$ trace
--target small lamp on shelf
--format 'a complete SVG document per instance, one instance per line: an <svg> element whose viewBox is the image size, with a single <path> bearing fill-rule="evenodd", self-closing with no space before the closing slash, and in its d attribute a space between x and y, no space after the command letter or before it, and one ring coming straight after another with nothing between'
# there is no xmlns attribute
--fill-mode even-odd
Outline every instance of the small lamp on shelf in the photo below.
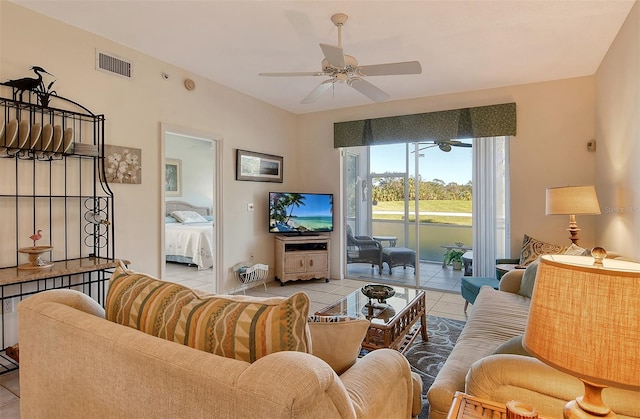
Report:
<svg viewBox="0 0 640 419"><path fill-rule="evenodd" d="M597 248L592 251L596 257L557 255L541 256L532 296L529 315L523 343L528 352L549 365L582 380L585 388L584 395L568 403L564 410L564 418L607 418L616 416L602 400L602 389L611 386L640 391L640 355L637 350L640 345L640 304L636 301L640 291L640 264L631 262L601 258L604 253L603 249Z"/></svg>
<svg viewBox="0 0 640 419"><path fill-rule="evenodd" d="M570 240L577 246L579 229L576 222L575 215L596 215L601 214L598 199L596 193L595 186L590 185L586 186L573 186L549 188L546 189L546 215L569 215L570 219L569 228L566 230L570 232Z"/></svg>

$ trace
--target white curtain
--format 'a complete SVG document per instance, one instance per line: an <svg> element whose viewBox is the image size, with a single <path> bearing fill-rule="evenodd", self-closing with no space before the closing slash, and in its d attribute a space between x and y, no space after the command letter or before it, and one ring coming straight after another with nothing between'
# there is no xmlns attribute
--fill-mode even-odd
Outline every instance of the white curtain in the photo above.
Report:
<svg viewBox="0 0 640 419"><path fill-rule="evenodd" d="M509 236L508 202L508 137L474 138L473 145L473 172L472 176L473 192L473 276L480 277L495 277L495 269L496 259L507 257Z"/></svg>

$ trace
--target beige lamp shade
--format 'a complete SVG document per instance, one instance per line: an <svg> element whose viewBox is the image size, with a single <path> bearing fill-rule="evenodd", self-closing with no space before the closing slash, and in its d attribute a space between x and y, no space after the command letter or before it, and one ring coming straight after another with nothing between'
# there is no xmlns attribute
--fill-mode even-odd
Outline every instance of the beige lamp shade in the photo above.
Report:
<svg viewBox="0 0 640 419"><path fill-rule="evenodd" d="M550 188L546 188L546 215L576 215L601 214L598 199L596 193L595 186L590 185L588 186L574 186Z"/></svg>
<svg viewBox="0 0 640 419"><path fill-rule="evenodd" d="M637 300L640 293L640 264L631 262L609 259L604 259L603 265L593 266L593 257L557 255L541 256L532 296L528 321L523 340L524 347L534 356L553 367L593 384L618 387L634 390L640 389L640 305Z"/></svg>

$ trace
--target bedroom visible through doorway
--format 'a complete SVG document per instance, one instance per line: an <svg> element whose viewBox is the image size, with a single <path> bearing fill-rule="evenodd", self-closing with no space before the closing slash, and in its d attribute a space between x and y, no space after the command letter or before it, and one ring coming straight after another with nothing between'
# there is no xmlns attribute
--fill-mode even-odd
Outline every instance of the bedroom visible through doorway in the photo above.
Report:
<svg viewBox="0 0 640 419"><path fill-rule="evenodd" d="M164 180L163 189L163 219L162 250L163 262L161 268L164 280L188 277L199 283L190 284L200 289L206 288L212 292L216 292L219 267L219 232L217 227L220 221L216 211L218 199L218 149L219 143L216 139L196 136L174 130L164 130L164 159L161 165Z"/></svg>

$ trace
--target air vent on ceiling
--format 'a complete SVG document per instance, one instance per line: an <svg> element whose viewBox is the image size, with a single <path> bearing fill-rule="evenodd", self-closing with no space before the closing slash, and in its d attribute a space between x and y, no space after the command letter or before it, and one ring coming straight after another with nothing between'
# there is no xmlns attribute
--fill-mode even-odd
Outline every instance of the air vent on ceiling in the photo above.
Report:
<svg viewBox="0 0 640 419"><path fill-rule="evenodd" d="M121 58L101 51L96 50L96 69L98 70L107 72L128 78L132 78L133 69L133 65L132 63Z"/></svg>

